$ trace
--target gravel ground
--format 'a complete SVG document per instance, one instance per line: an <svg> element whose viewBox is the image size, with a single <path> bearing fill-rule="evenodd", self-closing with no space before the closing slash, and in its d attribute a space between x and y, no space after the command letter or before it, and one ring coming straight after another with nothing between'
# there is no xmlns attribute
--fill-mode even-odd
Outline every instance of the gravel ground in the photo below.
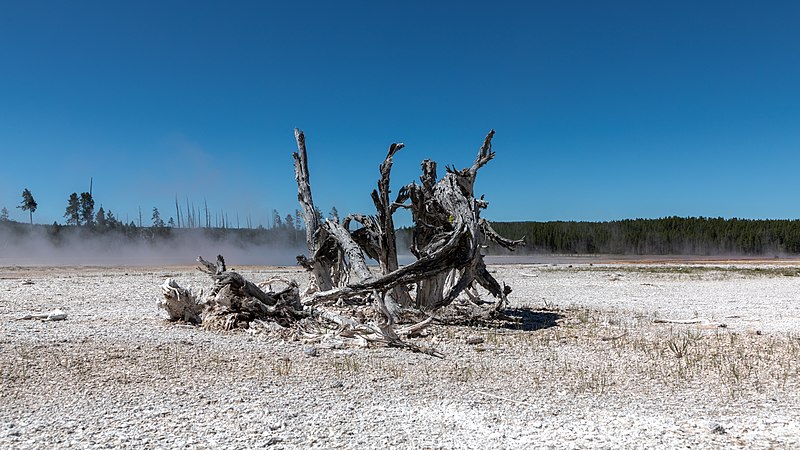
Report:
<svg viewBox="0 0 800 450"><path fill-rule="evenodd" d="M432 327L414 342L432 346L447 356L441 359L389 348L319 349L319 357L306 356L303 342L282 340L273 332L213 332L164 322L157 307L162 280L170 276L189 288L207 286L207 278L190 268L0 268L0 448L77 448L100 447L163 448L517 448L800 448L800 275L799 266L676 264L516 265L491 266L498 279L513 286L510 314L522 318L518 328L486 323ZM255 282L277 275L305 279L295 268L247 268L239 271ZM16 319L24 314L62 308L69 318L58 323ZM684 325L652 322L656 319L705 319L702 323ZM481 337L483 343L467 344L467 338Z"/></svg>

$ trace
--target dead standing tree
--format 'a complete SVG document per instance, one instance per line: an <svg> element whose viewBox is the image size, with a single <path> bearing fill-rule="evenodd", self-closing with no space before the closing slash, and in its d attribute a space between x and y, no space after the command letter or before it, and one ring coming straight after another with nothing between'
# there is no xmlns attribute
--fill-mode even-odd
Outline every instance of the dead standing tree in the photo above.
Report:
<svg viewBox="0 0 800 450"><path fill-rule="evenodd" d="M341 225L333 221L320 222L311 195L305 137L302 131L295 130L298 152L294 153L295 173L298 184L298 198L302 206L307 226L307 244L311 258L297 257L301 264L312 273L316 285L307 292L306 302L318 304L344 298L371 296L385 319L380 327L390 341L394 340L392 326L398 320L401 308L412 306L430 312L449 305L463 292L467 291L474 298L476 282L498 299L494 311L499 311L504 305L511 288L501 285L486 269L480 249L488 239L510 250L524 244L524 240L508 240L498 235L480 215L480 211L488 206L488 202L474 197L474 184L478 171L495 156L491 146L494 130L487 135L472 166L461 170L448 167L443 178L437 180L436 163L426 159L422 164L421 184L412 183L402 188L394 202L389 201L389 183L393 157L404 144L392 144L381 167L378 189L371 194L377 210L377 216L351 215ZM410 208L414 222L412 252L417 260L406 266L399 268L392 215L399 208ZM374 277L365 263L364 253L380 262L381 276ZM348 226L352 219L362 224L362 228L349 233ZM415 286L413 298L408 289L411 284Z"/></svg>

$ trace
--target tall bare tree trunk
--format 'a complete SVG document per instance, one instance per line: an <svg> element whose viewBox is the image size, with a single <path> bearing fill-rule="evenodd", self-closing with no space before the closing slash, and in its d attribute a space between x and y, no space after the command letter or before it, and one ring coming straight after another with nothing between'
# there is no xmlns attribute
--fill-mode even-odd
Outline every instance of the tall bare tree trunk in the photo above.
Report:
<svg viewBox="0 0 800 450"><path fill-rule="evenodd" d="M295 129L295 135L298 151L293 153L295 173L295 177L298 185L298 200L303 210L303 219L306 225L306 242L310 258L298 257L298 262L312 272L317 288L321 291L331 290L335 286L331 277L331 271L334 261L324 256L322 252L322 237L317 232L320 226L320 218L312 198L304 133L300 129Z"/></svg>
<svg viewBox="0 0 800 450"><path fill-rule="evenodd" d="M393 156L405 146L401 143L393 143L389 148L386 158L380 166L380 172L381 176L378 182L378 189L373 191L371 196L377 210L378 240L380 251L378 256L382 274L387 275L399 268L395 228L393 220L393 214L397 208L393 206L389 196L390 192L390 175L393 162ZM391 298L385 301L394 302L401 306L408 307L413 303L406 285L398 285L391 289ZM389 310L393 309L391 304Z"/></svg>

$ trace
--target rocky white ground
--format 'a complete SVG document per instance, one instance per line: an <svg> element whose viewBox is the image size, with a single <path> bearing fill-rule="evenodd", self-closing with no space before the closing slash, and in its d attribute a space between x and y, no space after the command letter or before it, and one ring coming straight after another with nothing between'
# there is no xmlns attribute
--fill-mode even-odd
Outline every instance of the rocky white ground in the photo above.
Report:
<svg viewBox="0 0 800 450"><path fill-rule="evenodd" d="M306 356L303 343L283 340L271 332L216 333L164 322L156 306L162 281L170 275L186 286L207 286L208 278L190 268L0 268L0 448L77 448L100 447L163 448L507 448L800 448L800 267L792 265L684 265L494 265L497 278L513 286L511 314L522 317L522 329L500 328L487 324L436 326L416 341L446 354L445 360L391 348L320 349L318 357ZM255 282L280 273L303 279L295 268L247 268L240 271ZM67 321L14 320L23 315L59 308L68 313ZM653 323L654 319L694 319L705 320L696 324ZM482 336L483 344L466 344L467 337Z"/></svg>

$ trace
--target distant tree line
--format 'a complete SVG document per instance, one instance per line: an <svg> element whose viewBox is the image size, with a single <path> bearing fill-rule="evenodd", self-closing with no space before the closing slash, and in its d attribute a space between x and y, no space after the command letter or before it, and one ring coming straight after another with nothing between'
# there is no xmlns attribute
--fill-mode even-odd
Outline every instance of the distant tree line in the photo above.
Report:
<svg viewBox="0 0 800 450"><path fill-rule="evenodd" d="M553 221L549 222L492 222L494 229L508 238L517 239L525 236L528 244L521 252L526 253L667 255L723 255L727 254L758 255L800 254L800 220L762 220L695 217L666 217L657 219L633 219L604 222ZM80 229L82 235L113 232L134 239L152 240L163 237L167 238L178 230L205 229L213 236L222 237L227 230L242 230L232 234L241 238L253 239L261 243L276 242L289 245L298 245L304 242L304 225L299 209L283 217L277 210L273 210L267 227L260 225L254 228L250 216L246 217L243 228L237 213L233 223L225 212L211 213L204 199L203 208L197 208L187 200L184 208L175 200L176 218L170 217L165 221L159 209L153 206L150 226L144 225L140 207L138 222L123 220L102 206L95 212L95 201L91 192L73 192L68 197L64 214L65 226L54 222L52 226L35 225L47 228L49 234L56 240L66 227ZM16 207L29 213L30 228L34 228L33 215L39 206L28 188L22 191L22 202ZM17 223L9 219L8 209L3 206L0 210L0 221L6 229L21 230ZM400 250L408 248L412 238L410 230L400 229L397 236ZM329 220L339 220L338 210L334 206L327 215ZM502 248L490 246L486 250L491 253L505 253Z"/></svg>
<svg viewBox="0 0 800 450"><path fill-rule="evenodd" d="M67 197L63 224L55 222L51 225L33 224L33 214L38 206L30 190L25 188L22 193L22 200L18 208L29 213L29 224L24 225L9 218L7 207L0 208L0 230L10 232L21 239L29 235L29 230L38 230L37 236L46 235L57 245L65 236L77 236L86 239L105 234L137 241L142 240L154 242L178 236L202 236L213 239L232 239L255 244L277 244L282 247L295 247L305 243L304 225L301 212L296 210L284 216L274 209L266 227L262 225L254 226L249 215L241 221L238 213L232 219L223 211L216 213L208 209L208 204L204 199L201 207L197 207L187 199L184 206L175 198L175 217L165 218L157 207L153 207L149 226L144 222L142 211L139 207L138 221L122 219L109 209L105 209L102 205L95 211L95 200L92 192L72 193ZM339 220L338 211L334 206L329 213L330 220Z"/></svg>
<svg viewBox="0 0 800 450"><path fill-rule="evenodd" d="M202 207L197 207L186 198L185 210L176 197L175 202L175 217L169 217L165 220L158 208L153 206L150 227L162 231L168 228L191 228L252 229L257 228L264 229L263 225L254 226L250 216L244 217L243 224L238 213L231 219L225 211L216 212L210 211L204 198ZM139 209L138 220L124 221L102 206L95 213L95 200L91 192L71 193L68 197L64 214L64 225L89 228L95 230L131 228L148 228L143 220L141 206ZM277 210L273 210L267 228L274 229L302 231L304 227L301 214L298 209L283 218ZM34 225L33 214L39 206L29 189L25 188L22 193L22 200L18 208L29 213L29 224ZM3 206L0 210L0 221L7 222L11 221L8 209ZM334 206L329 214L338 221L338 212ZM61 225L56 221L53 225ZM303 233L297 233L299 237Z"/></svg>
<svg viewBox="0 0 800 450"><path fill-rule="evenodd" d="M542 222L492 222L494 229L502 235L515 239L525 236L528 244L522 251L533 253L584 254L682 255L723 255L727 254L760 255L800 254L800 220L761 220L694 217L687 218L675 217L666 217L657 219L634 219L604 222L574 222L564 221ZM504 250L490 247L490 251L499 253Z"/></svg>
<svg viewBox="0 0 800 450"><path fill-rule="evenodd" d="M69 248L77 242L95 242L102 247L106 245L110 249L125 244L145 244L155 246L170 245L171 242L219 242L245 249L260 246L267 246L279 249L295 249L301 254L305 243L302 237L294 238L294 232L284 229L268 229L263 227L251 229L221 228L175 228L139 227L133 223L126 224L120 223L116 228L109 228L63 225L56 223L49 225L24 223L8 220L0 220L0 236L17 243L24 242L30 239L39 242L43 239L55 248L63 246Z"/></svg>

